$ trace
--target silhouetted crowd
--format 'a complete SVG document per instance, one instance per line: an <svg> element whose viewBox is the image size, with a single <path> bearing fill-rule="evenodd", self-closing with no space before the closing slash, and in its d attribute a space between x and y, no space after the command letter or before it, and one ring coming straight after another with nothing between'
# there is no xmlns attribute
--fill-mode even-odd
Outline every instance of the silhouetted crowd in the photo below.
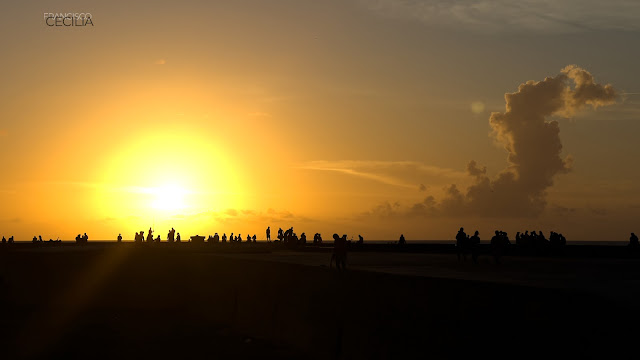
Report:
<svg viewBox="0 0 640 360"><path fill-rule="evenodd" d="M543 249L549 247L562 247L566 245L566 238L562 234L551 231L548 241L541 230L537 234L536 231L531 231L531 233L525 231L522 235L519 231L516 235L516 245L526 248Z"/></svg>

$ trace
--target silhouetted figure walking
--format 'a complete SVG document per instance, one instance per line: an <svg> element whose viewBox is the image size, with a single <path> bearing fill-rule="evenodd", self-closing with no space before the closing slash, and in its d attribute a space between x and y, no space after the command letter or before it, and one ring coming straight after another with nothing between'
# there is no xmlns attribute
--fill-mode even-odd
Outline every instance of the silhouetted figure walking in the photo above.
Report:
<svg viewBox="0 0 640 360"><path fill-rule="evenodd" d="M120 233L117 238L117 242L122 242L122 236Z"/></svg>
<svg viewBox="0 0 640 360"><path fill-rule="evenodd" d="M268 226L268 228L266 230L266 238L267 242L271 242L270 233L271 233L270 226Z"/></svg>

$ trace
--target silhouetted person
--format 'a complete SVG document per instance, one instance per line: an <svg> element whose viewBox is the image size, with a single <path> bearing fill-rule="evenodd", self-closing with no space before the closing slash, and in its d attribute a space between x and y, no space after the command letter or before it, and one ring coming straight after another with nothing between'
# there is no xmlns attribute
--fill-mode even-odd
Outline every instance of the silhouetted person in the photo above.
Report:
<svg viewBox="0 0 640 360"><path fill-rule="evenodd" d="M290 244L291 240L292 242L293 232L293 227L291 227L291 228L285 231L283 235L284 237L283 241L284 241L285 244Z"/></svg>
<svg viewBox="0 0 640 360"><path fill-rule="evenodd" d="M122 237L120 233L117 238L117 242L122 242Z"/></svg>
<svg viewBox="0 0 640 360"><path fill-rule="evenodd" d="M303 232L300 237L300 242L302 246L306 245L307 237L306 238L306 234L307 233Z"/></svg>
<svg viewBox="0 0 640 360"><path fill-rule="evenodd" d="M360 235L358 235L358 239L359 238L357 242L358 245L362 245L364 241L364 238Z"/></svg>
<svg viewBox="0 0 640 360"><path fill-rule="evenodd" d="M177 233L176 240L176 242L181 242L181 238L180 233Z"/></svg>
<svg viewBox="0 0 640 360"><path fill-rule="evenodd" d="M500 260L504 252L506 244L506 233L496 230L495 232L495 236L493 236L490 243L491 245L491 250L495 260L496 264L500 264Z"/></svg>
<svg viewBox="0 0 640 360"><path fill-rule="evenodd" d="M464 231L463 227L461 227L456 235L456 247L458 260L460 261L462 254L462 258L466 261L467 243L467 236L465 232Z"/></svg>
<svg viewBox="0 0 640 360"><path fill-rule="evenodd" d="M406 245L406 241L404 236L402 233L399 239L398 244L399 246L403 246Z"/></svg>
<svg viewBox="0 0 640 360"><path fill-rule="evenodd" d="M477 264L477 261L479 249L480 242L479 231L476 230L474 234L469 240L469 244L471 252L473 262Z"/></svg>
<svg viewBox="0 0 640 360"><path fill-rule="evenodd" d="M222 243L226 243L227 242L227 238L226 233L223 233L222 239Z"/></svg>
<svg viewBox="0 0 640 360"><path fill-rule="evenodd" d="M284 240L284 234L282 228L279 228L277 237L280 242L283 242Z"/></svg>
<svg viewBox="0 0 640 360"><path fill-rule="evenodd" d="M236 240L238 243L242 243L242 238L241 234L238 234L236 238Z"/></svg>
<svg viewBox="0 0 640 360"><path fill-rule="evenodd" d="M629 247L636 249L640 247L640 245L638 237L632 232L630 236L629 243Z"/></svg>
<svg viewBox="0 0 640 360"><path fill-rule="evenodd" d="M250 235L248 233L247 236L247 240L246 238L247 243L251 243L251 239L252 240Z"/></svg>
<svg viewBox="0 0 640 360"><path fill-rule="evenodd" d="M85 232L82 238L83 243L87 243L88 241L88 235L85 233L87 232Z"/></svg>
<svg viewBox="0 0 640 360"><path fill-rule="evenodd" d="M336 267L339 271L347 270L346 269L347 242L346 235L340 237L336 234L333 235L334 241L334 247L332 257L330 263L330 268L332 267L332 263L335 259Z"/></svg>
<svg viewBox="0 0 640 360"><path fill-rule="evenodd" d="M43 242L42 236L40 234L38 237L38 241L41 242Z"/></svg>
<svg viewBox="0 0 640 360"><path fill-rule="evenodd" d="M153 241L153 232L152 228L150 228L147 234L146 241L149 242L149 243Z"/></svg>
<svg viewBox="0 0 640 360"><path fill-rule="evenodd" d="M14 242L14 237L12 236L8 239L8 243L11 244L15 243Z"/></svg>
<svg viewBox="0 0 640 360"><path fill-rule="evenodd" d="M268 226L268 228L266 230L266 238L267 242L270 242L271 241L270 234L271 233L270 226Z"/></svg>
<svg viewBox="0 0 640 360"><path fill-rule="evenodd" d="M252 237L252 242L255 243L256 243L257 237L255 233Z"/></svg>
<svg viewBox="0 0 640 360"><path fill-rule="evenodd" d="M5 244L7 240L6 239L3 235L2 240L2 244Z"/></svg>
<svg viewBox="0 0 640 360"><path fill-rule="evenodd" d="M36 243L37 242L37 238L35 235L32 240L33 243Z"/></svg>
<svg viewBox="0 0 640 360"><path fill-rule="evenodd" d="M161 238L160 235L157 235L156 239L155 240L156 243L160 243L161 242Z"/></svg>

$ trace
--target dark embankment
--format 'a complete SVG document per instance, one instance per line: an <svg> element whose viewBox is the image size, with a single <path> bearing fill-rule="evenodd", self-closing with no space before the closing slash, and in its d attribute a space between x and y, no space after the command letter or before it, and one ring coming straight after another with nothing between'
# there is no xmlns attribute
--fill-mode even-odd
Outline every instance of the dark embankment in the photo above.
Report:
<svg viewBox="0 0 640 360"><path fill-rule="evenodd" d="M93 358L178 358L247 357L366 358L425 358L498 357L529 358L543 356L574 358L621 358L633 347L638 333L636 309L625 309L605 299L572 291L458 280L400 276L352 271L340 275L326 268L259 261L261 254L254 254L256 260L230 259L201 249L139 248L127 245L89 248L78 251L20 251L2 251L0 257L1 346L2 358L36 357Z"/></svg>

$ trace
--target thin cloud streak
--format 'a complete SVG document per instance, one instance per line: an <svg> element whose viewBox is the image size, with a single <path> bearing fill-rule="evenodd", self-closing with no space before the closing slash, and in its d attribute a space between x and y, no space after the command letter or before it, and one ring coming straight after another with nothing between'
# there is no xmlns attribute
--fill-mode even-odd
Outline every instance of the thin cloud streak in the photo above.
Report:
<svg viewBox="0 0 640 360"><path fill-rule="evenodd" d="M383 15L401 18L413 18L433 27L448 27L488 33L511 32L531 32L547 34L588 32L605 30L636 31L640 30L640 3L635 1L617 0L604 1L586 0L560 0L552 2L539 0L510 1L506 0L460 0L456 1L436 0L356 0L368 8Z"/></svg>
<svg viewBox="0 0 640 360"><path fill-rule="evenodd" d="M341 161L311 161L299 167L301 169L336 172L348 175L367 179L384 184L405 188L416 189L425 181L418 181L419 179L428 178L434 178L457 179L465 177L465 173L451 169L426 165L418 162L410 161L363 161L343 160Z"/></svg>

